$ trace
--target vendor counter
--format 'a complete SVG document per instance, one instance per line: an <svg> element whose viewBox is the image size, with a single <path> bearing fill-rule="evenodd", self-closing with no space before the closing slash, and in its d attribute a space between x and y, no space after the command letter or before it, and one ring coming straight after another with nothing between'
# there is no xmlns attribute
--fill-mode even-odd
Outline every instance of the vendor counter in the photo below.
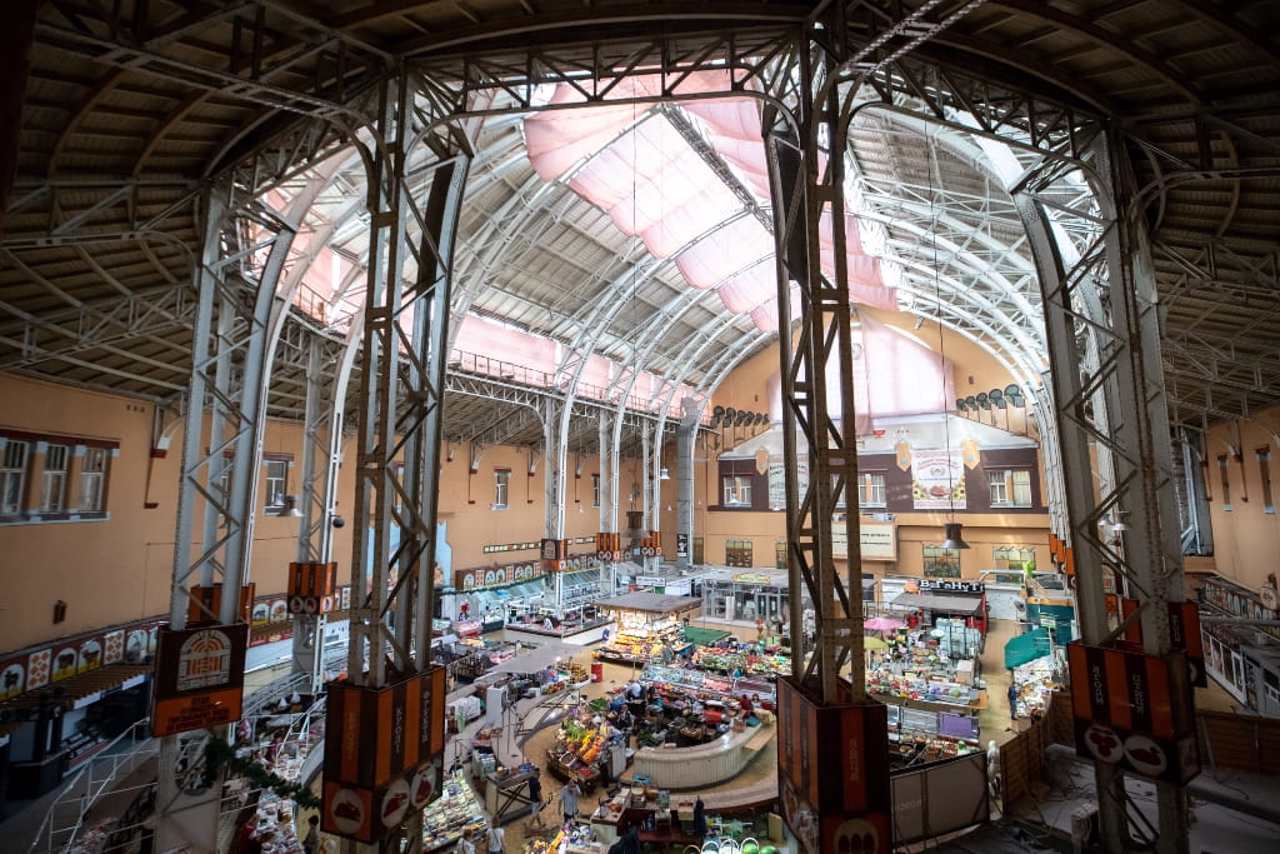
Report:
<svg viewBox="0 0 1280 854"><path fill-rule="evenodd" d="M663 747L645 747L636 752L632 769L633 776L646 775L650 781L648 785L661 789L690 789L715 785L736 776L773 737L773 727L765 722L756 727L747 727L741 732L731 731L706 744L686 748Z"/></svg>

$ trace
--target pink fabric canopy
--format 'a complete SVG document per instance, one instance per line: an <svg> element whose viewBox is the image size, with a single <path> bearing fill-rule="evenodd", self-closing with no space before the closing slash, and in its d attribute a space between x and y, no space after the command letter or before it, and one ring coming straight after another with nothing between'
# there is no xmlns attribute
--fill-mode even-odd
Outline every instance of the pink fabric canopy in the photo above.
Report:
<svg viewBox="0 0 1280 854"><path fill-rule="evenodd" d="M871 619L864 621L864 630L871 631L893 631L903 627L904 623L899 620L887 617L876 617Z"/></svg>
<svg viewBox="0 0 1280 854"><path fill-rule="evenodd" d="M525 119L526 148L533 167L544 180L565 180L575 192L608 212L622 233L641 238L654 257L673 258L689 286L704 289L717 288L725 309L736 314L749 313L761 331L777 330L776 314L762 309L777 297L772 235L752 216L744 214L713 233L706 233L741 210L741 203L668 120L635 104L542 112ZM762 203L771 197L758 106L751 97L731 97L685 103L684 108L699 124L709 144ZM845 252L852 298L858 303L891 310L897 308L894 290L879 259L864 254L855 217L847 215ZM689 75L677 88L679 95L723 91L727 72L700 72ZM633 77L618 83L610 94L620 99L659 94L659 77ZM835 252L829 215L819 225L821 267L828 276L834 275ZM557 85L551 103L566 104L584 100L580 92L566 83Z"/></svg>
<svg viewBox="0 0 1280 854"><path fill-rule="evenodd" d="M872 433L872 418L945 412L949 401L954 398L953 368L951 362L920 342L862 312L852 336L854 345L853 374L856 419L855 430L859 436ZM766 382L770 415L774 423L782 421L780 375L775 371ZM838 375L832 370L826 377L828 410L836 418L840 418L842 395ZM755 311L772 313L776 329L776 302L771 301ZM793 289L793 303L799 301Z"/></svg>

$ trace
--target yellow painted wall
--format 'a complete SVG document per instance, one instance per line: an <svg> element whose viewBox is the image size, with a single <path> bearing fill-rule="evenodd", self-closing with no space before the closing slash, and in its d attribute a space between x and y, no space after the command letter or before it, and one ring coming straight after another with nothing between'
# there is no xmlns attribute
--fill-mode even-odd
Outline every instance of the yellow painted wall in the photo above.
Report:
<svg viewBox="0 0 1280 854"><path fill-rule="evenodd" d="M1259 449L1269 449L1271 456L1269 464L1273 487L1273 503L1280 503L1280 420L1280 407L1263 411L1247 421L1218 423L1210 427L1205 456L1209 462L1206 479L1211 500L1211 522L1214 544L1214 562L1217 572L1255 590L1266 583L1268 574L1280 572L1275 556L1280 552L1280 515L1264 508L1261 465L1258 455ZM1218 457L1228 455L1228 480L1231 500L1230 509L1225 506ZM1235 458L1236 449L1242 453L1242 461Z"/></svg>
<svg viewBox="0 0 1280 854"><path fill-rule="evenodd" d="M173 441L164 459L155 459L146 499L153 408L150 403L0 373L0 400L15 402L0 413L0 428L119 442L119 454L111 463L107 500L108 520L0 525L0 653L105 626L168 613L173 566L178 478L182 450L181 424L172 431ZM543 474L541 453L535 454L536 474L528 479L528 451L522 448L494 447L482 451L478 472L468 477L466 447L455 447L453 462L442 462L440 518L447 523L454 568L537 559L537 551L485 555L484 545L538 541L544 534ZM259 595L284 592L288 562L295 559L299 518L266 515L262 510L266 474L261 472L251 576ZM596 455L581 458L581 477L574 479L575 456L570 455L567 491L566 536L592 536L598 529L598 509L592 505L592 475L598 471ZM355 438L345 442L337 510L350 524L336 531L334 554L341 578L349 578L352 556ZM302 428L298 423L269 421L264 451L294 455L288 491L297 495L301 490ZM495 467L512 469L509 507L493 510ZM622 510L628 509L631 486L639 480L639 461L624 458L620 494ZM53 604L60 599L68 603L66 621L52 624ZM593 550L591 544L572 547L575 554ZM144 499L160 504L156 509L143 509ZM200 535L200 509L194 534Z"/></svg>

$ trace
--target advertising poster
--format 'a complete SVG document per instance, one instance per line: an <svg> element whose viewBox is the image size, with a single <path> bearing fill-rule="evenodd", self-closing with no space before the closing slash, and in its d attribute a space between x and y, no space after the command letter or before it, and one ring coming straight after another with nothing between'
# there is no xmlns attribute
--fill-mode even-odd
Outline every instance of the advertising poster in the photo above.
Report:
<svg viewBox="0 0 1280 854"><path fill-rule="evenodd" d="M917 510L966 510L966 498L963 453L929 452L919 452L912 457L913 507Z"/></svg>

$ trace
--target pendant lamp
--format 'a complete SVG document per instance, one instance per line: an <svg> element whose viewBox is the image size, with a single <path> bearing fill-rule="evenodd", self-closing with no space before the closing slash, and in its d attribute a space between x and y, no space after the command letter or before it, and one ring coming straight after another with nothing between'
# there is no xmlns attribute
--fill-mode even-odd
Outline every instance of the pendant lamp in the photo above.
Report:
<svg viewBox="0 0 1280 854"><path fill-rule="evenodd" d="M969 549L970 547L961 537L962 524L957 522L949 522L944 525L945 538L942 547L948 549Z"/></svg>

